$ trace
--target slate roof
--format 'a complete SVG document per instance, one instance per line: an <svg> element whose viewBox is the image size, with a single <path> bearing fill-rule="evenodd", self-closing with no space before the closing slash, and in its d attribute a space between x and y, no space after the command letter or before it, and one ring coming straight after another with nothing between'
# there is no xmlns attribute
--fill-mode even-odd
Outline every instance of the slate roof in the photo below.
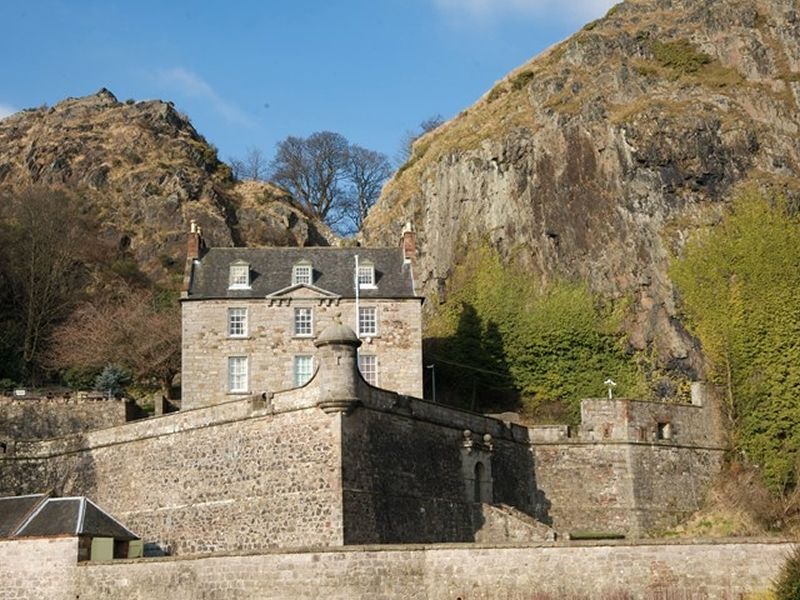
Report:
<svg viewBox="0 0 800 600"><path fill-rule="evenodd" d="M355 256L358 255L360 264L372 262L375 269L375 289L360 288L359 295L364 298L417 298L414 290L410 265L404 261L403 253L400 248L349 248L310 247L306 248L211 248L195 263L187 296L188 299L227 298L260 298L292 286L292 267L302 261L310 262L313 268L313 286L345 298L354 298L354 282ZM250 265L251 290L229 290L229 266L236 261L244 261Z"/></svg>
<svg viewBox="0 0 800 600"><path fill-rule="evenodd" d="M46 496L42 494L10 497L0 497L0 538L8 538L14 533L25 519L39 506Z"/></svg>
<svg viewBox="0 0 800 600"><path fill-rule="evenodd" d="M120 540L130 540L139 539L136 535L86 497L50 498L43 494L38 495L0 498L0 538L43 537L70 535L83 535L95 537L108 537Z"/></svg>

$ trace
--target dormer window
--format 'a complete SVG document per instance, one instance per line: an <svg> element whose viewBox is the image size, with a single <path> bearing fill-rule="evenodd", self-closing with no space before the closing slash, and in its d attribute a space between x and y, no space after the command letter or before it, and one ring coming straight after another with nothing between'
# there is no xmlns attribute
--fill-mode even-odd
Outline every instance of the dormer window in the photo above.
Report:
<svg viewBox="0 0 800 600"><path fill-rule="evenodd" d="M360 288L375 288L375 273L374 266L371 262L365 261L358 265L358 283Z"/></svg>
<svg viewBox="0 0 800 600"><path fill-rule="evenodd" d="M250 265L243 261L236 261L230 265L229 278L229 289L250 289Z"/></svg>
<svg viewBox="0 0 800 600"><path fill-rule="evenodd" d="M306 261L301 261L293 266L292 283L294 285L303 284L308 285L312 285L313 272L311 263Z"/></svg>

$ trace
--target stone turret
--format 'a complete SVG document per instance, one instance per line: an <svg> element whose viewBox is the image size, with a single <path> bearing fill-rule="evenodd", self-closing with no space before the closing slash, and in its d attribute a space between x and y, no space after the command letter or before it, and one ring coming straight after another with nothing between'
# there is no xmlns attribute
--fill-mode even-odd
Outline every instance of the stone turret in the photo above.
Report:
<svg viewBox="0 0 800 600"><path fill-rule="evenodd" d="M318 349L319 373L321 392L320 408L327 413L343 412L347 413L358 404L358 385L359 381L357 351L361 343L354 331L339 321L325 328L314 343Z"/></svg>

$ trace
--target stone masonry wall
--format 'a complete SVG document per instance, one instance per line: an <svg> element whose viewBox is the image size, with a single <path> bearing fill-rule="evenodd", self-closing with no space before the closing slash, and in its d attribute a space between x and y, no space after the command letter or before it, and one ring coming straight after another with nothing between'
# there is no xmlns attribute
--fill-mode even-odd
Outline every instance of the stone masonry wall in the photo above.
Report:
<svg viewBox="0 0 800 600"><path fill-rule="evenodd" d="M671 527L698 510L713 479L719 473L724 453L723 449L671 446L652 443L614 442L597 443L573 441L549 444L540 443L534 445L537 482L544 499L549 520L544 520L561 533L585 531L620 533L636 537Z"/></svg>
<svg viewBox="0 0 800 600"><path fill-rule="evenodd" d="M175 553L250 550L279 546L290 547L310 544L341 545L340 417L327 415L315 408L298 409L272 415L270 407L244 400L199 410L182 412L73 437L39 443L18 443L0 463L0 495L27 493L53 488L61 495L87 495L148 542L155 542Z"/></svg>
<svg viewBox="0 0 800 600"><path fill-rule="evenodd" d="M0 540L0 595L4 600L75 599L76 577L78 573L76 565L78 554L78 538L73 537L46 539Z"/></svg>
<svg viewBox="0 0 800 600"><path fill-rule="evenodd" d="M473 541L484 524L484 513L473 494L473 455L483 452L482 460L492 476L492 495L482 501L507 504L528 515L537 515L538 507L533 456L522 426L505 426L502 422L479 415L371 389L361 395L363 404L343 419L343 471L345 543L397 543L445 541ZM481 440L486 433L491 436L492 451L465 448L464 430L472 431L474 439ZM465 459L465 454L473 453L472 459Z"/></svg>
<svg viewBox="0 0 800 600"><path fill-rule="evenodd" d="M549 600L628 598L634 600L736 600L769 587L792 544L767 540L756 540L721 543L699 540L661 544L562 543L503 547L460 545L357 547L254 554L119 561L68 566L66 557L71 551L68 540L33 540L25 542L0 542L0 580L9 599L90 600L195 600L317 599L370 600L375 598L413 600L529 600L534 597Z"/></svg>
<svg viewBox="0 0 800 600"><path fill-rule="evenodd" d="M622 440L638 442L678 443L685 446L720 447L724 445L723 432L718 418L716 402L712 401L704 406L624 399L588 399L581 402L581 423L579 437L585 440ZM658 433L658 424L669 426L663 432L667 437L660 439Z"/></svg>
<svg viewBox="0 0 800 600"><path fill-rule="evenodd" d="M130 409L128 402L124 400L96 400L69 398L28 398L0 397L0 443L8 444L10 440L52 438L125 423Z"/></svg>
<svg viewBox="0 0 800 600"><path fill-rule="evenodd" d="M294 387L293 374L293 358L297 355L316 355L313 339L337 317L355 329L355 305L353 300L332 301L324 298L296 298L279 301L261 300L208 300L183 302L182 364L182 407L191 408L222 402L233 397L227 390L227 357L232 356L249 356L249 393L274 392ZM362 345L360 353L377 355L379 387L418 397L422 396L421 307L419 299L399 300L370 300L361 301L361 306L376 306L378 318L378 335ZM229 337L227 333L227 308L247 308L248 334L245 338ZM313 337L294 337L294 310L297 306L313 308Z"/></svg>

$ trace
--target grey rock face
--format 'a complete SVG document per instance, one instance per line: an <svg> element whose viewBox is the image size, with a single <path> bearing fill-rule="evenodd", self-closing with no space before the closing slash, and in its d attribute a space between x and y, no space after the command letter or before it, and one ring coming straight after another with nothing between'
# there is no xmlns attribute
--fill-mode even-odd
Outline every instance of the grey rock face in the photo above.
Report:
<svg viewBox="0 0 800 600"><path fill-rule="evenodd" d="M487 240L546 284L555 277L581 278L604 295L632 298L634 310L626 326L634 348L654 348L662 363L697 376L702 370L702 358L680 322L676 308L676 293L667 273L669 261L696 228L717 223L732 195L748 181L800 199L800 22L795 1L777 0L754 3L735 0L661 0L622 2L605 17L508 75L471 108L416 142L413 156L387 187L365 226L366 243L394 243L405 220L413 220L418 231L420 254L418 271L427 294L439 290L466 247Z"/></svg>

